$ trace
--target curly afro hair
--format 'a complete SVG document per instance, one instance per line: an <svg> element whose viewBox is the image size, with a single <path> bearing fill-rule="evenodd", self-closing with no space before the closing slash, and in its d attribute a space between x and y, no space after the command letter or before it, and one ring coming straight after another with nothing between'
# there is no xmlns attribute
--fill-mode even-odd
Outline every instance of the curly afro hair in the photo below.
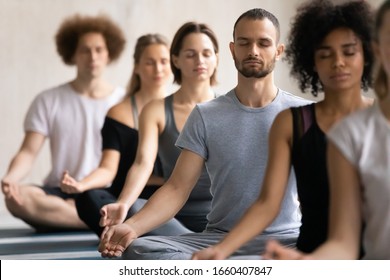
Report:
<svg viewBox="0 0 390 280"><path fill-rule="evenodd" d="M373 19L374 21L373 13L369 4L365 1L349 1L345 3L337 5L333 4L330 0L310 0L298 7L296 16L292 19L290 32L287 39L287 44L285 60L291 65L291 75L298 80L301 91L306 92L309 88L314 96L317 96L319 91L323 89L317 73L314 70L314 54L317 48L328 34L336 28L345 27L351 29L355 34L361 40L363 48L365 63L362 79L362 89L367 90L372 84L372 78L371 74L374 60L374 56L371 44Z"/></svg>
<svg viewBox="0 0 390 280"><path fill-rule="evenodd" d="M106 15L90 16L82 16L77 14L64 20L56 34L55 39L58 52L65 64L70 65L74 65L73 59L78 43L80 37L86 33L95 32L102 34L105 40L109 54L110 62L114 61L119 58L124 48L126 42L125 37L121 29Z"/></svg>

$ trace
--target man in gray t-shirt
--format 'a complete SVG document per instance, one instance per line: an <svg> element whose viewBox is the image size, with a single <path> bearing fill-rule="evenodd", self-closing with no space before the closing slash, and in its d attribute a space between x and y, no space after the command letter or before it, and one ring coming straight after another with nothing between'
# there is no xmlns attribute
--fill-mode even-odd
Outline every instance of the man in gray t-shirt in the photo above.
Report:
<svg viewBox="0 0 390 280"><path fill-rule="evenodd" d="M240 16L234 27L234 42L229 44L238 72L238 84L232 91L216 99L196 106L189 117L176 144L182 151L171 177L149 201L141 211L123 224L112 227L104 234L99 249L104 257L119 256L125 251L124 258L133 259L190 259L195 251L217 243L237 222L258 196L266 165L268 154L268 133L274 119L279 112L289 107L305 105L309 102L279 89L274 85L273 74L275 62L282 55L284 47L279 41L280 30L278 21L273 15L263 9L252 9ZM163 223L176 214L187 198L201 172L204 162L211 178L211 190L213 197L212 208L208 216L209 224L204 232L168 237L148 237L136 238L154 227ZM294 246L299 232L300 220L294 175L292 171L289 181L287 192L279 215L263 233L239 249L234 255L259 255L264 248L265 242L270 238L279 240L283 245Z"/></svg>
<svg viewBox="0 0 390 280"><path fill-rule="evenodd" d="M211 189L213 197L212 208L208 216L207 231L229 231L237 222L246 210L259 195L261 183L263 178L268 156L268 132L276 115L282 110L292 106L300 106L303 100L279 89L277 95L272 102L263 107L256 108L248 107L240 103L234 90L210 102L197 105L189 117L183 130L176 143L181 149L193 152L205 160L207 169L212 182ZM294 173L292 172L289 181L289 187L284 200L284 209L275 221L264 233L269 234L298 234L300 223L300 215L298 207Z"/></svg>

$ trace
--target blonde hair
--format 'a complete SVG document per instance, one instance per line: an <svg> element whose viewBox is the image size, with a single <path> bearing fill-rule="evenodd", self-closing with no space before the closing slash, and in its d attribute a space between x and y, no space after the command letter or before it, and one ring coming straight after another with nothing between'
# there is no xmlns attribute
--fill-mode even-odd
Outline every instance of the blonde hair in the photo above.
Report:
<svg viewBox="0 0 390 280"><path fill-rule="evenodd" d="M379 63L378 68L376 71L374 82L374 89L376 94L379 99L383 99L387 96L389 91L388 84L388 78L386 73L383 67L382 63Z"/></svg>
<svg viewBox="0 0 390 280"><path fill-rule="evenodd" d="M388 77L387 74L384 69L383 65L381 61L378 61L374 83L374 87L375 91L376 94L379 99L384 99L389 93ZM384 20L385 15L389 10L390 12L390 0L387 0L382 4L378 10L376 15L374 35L374 39L379 46L379 30L382 28Z"/></svg>
<svg viewBox="0 0 390 280"><path fill-rule="evenodd" d="M163 35L159 34L147 34L138 38L135 48L133 56L134 61L134 65L138 64L142 55L142 54L147 47L153 44L160 44L165 46L169 49L169 45L168 41ZM135 73L135 68L133 68L133 70L127 89L126 97L133 95L138 91L140 90L141 86L141 81L139 75Z"/></svg>

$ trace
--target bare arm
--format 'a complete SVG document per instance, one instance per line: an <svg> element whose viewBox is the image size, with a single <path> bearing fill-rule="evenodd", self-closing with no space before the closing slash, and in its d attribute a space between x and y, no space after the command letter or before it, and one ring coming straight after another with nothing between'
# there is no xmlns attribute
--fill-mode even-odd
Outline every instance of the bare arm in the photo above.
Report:
<svg viewBox="0 0 390 280"><path fill-rule="evenodd" d="M117 172L118 167L120 159L120 154L118 151L110 149L104 149L102 155L102 157L98 168L93 171L87 176L80 181L78 181L73 178L66 172L65 172L61 182L61 188L64 192L71 193L80 193L92 189L103 188L112 182Z"/></svg>
<svg viewBox="0 0 390 280"><path fill-rule="evenodd" d="M152 185L156 186L160 186L164 184L165 182L164 178L157 176L152 174L149 178L147 184L145 185L149 186Z"/></svg>
<svg viewBox="0 0 390 280"><path fill-rule="evenodd" d="M159 134L162 130L165 113L163 100L156 101L153 101L144 107L139 118L139 138L136 157L134 162L128 172L125 183L116 203L108 204L102 207L100 213L101 213L100 226L104 227L118 224L123 222L129 209L139 196L147 183L153 170L155 159L156 161L158 146L158 138Z"/></svg>
<svg viewBox="0 0 390 280"><path fill-rule="evenodd" d="M96 188L103 187L111 183L115 176L117 172L120 158L120 154L119 151L108 149L103 150L101 161L98 168L92 173L80 181L85 186L85 190Z"/></svg>
<svg viewBox="0 0 390 280"><path fill-rule="evenodd" d="M192 152L183 149L178 159L172 174L168 181L156 191L141 210L123 223L108 227L102 234L99 249L103 256L111 257L114 256L120 256L126 248L130 245L133 240L157 227L172 218L182 207L187 200L201 173L204 163L204 159Z"/></svg>
<svg viewBox="0 0 390 280"><path fill-rule="evenodd" d="M139 120L139 141L135 160L128 173L126 179L125 184L119 197L117 202L127 204L128 210L138 197L147 183L153 170L155 160L156 160L158 148L158 138L161 124L161 120L164 116L164 112L163 101L159 100L160 101L152 102L145 106L141 113Z"/></svg>
<svg viewBox="0 0 390 280"><path fill-rule="evenodd" d="M8 181L18 183L25 178L31 169L34 161L36 158L43 145L45 140L45 136L39 133L35 132L26 132L23 142L19 150L12 160L10 164L7 172L2 181Z"/></svg>
<svg viewBox="0 0 390 280"><path fill-rule="evenodd" d="M185 203L200 176L204 163L204 159L198 155L187 150L183 150L180 155L177 161L173 172L167 182L151 197L143 208L136 214L125 222L133 227L138 236L148 232L154 228L164 223L176 215Z"/></svg>
<svg viewBox="0 0 390 280"><path fill-rule="evenodd" d="M214 246L198 252L193 255L193 259L224 259L229 256L240 247L260 233L274 220L278 213L283 199L291 167L291 153L292 119L290 111L286 110L277 116L270 131L269 142L269 154L267 166L265 173L264 181L258 183L262 185L262 190L259 197L246 212L237 224L221 242Z"/></svg>
<svg viewBox="0 0 390 280"><path fill-rule="evenodd" d="M329 141L328 148L328 166L330 189L330 218L329 233L327 241L314 252L310 257L321 259L357 259L359 255L360 242L360 238L362 227L361 198L361 189L359 175L355 167L347 160L333 143Z"/></svg>
<svg viewBox="0 0 390 280"><path fill-rule="evenodd" d="M359 254L360 244L360 236L362 228L360 182L358 173L354 166L345 158L334 144L329 141L328 146L328 170L330 189L330 221L327 241L310 254L306 254L294 249L284 247L275 241L268 242L265 254L262 256L266 259L357 259Z"/></svg>

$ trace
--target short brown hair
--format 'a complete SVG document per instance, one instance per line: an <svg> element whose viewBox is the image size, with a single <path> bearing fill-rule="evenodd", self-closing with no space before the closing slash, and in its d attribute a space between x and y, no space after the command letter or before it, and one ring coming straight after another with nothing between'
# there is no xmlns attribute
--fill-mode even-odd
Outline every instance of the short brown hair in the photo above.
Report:
<svg viewBox="0 0 390 280"><path fill-rule="evenodd" d="M105 40L109 54L110 62L114 61L119 58L124 48L126 42L125 37L120 27L113 22L107 15L89 16L83 16L76 14L65 19L60 26L55 37L57 50L62 59L65 64L70 65L75 64L72 60L78 45L79 38L86 33L94 32L102 34Z"/></svg>

